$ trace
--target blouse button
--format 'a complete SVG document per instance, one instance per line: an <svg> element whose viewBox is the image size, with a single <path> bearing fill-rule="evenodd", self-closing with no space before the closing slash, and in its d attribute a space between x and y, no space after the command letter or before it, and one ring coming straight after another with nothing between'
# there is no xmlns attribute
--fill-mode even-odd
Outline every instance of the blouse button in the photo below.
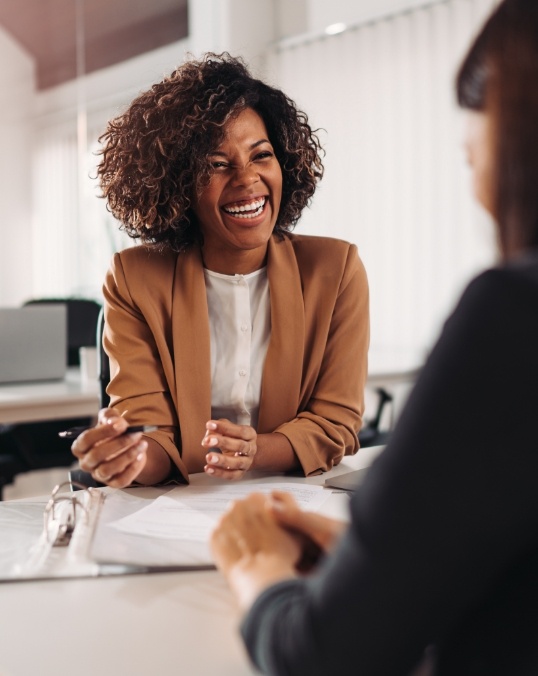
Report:
<svg viewBox="0 0 538 676"><path fill-rule="evenodd" d="M246 370L242 369L240 370L239 371L239 375L243 377L246 375Z"/></svg>
<svg viewBox="0 0 538 676"><path fill-rule="evenodd" d="M242 324L241 325L241 331L246 332L248 329L248 324L244 323Z"/></svg>

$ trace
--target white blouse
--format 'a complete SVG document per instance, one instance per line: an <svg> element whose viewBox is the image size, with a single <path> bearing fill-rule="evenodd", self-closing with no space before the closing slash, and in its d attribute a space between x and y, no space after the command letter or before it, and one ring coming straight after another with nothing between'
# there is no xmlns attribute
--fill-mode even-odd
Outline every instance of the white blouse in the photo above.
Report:
<svg viewBox="0 0 538 676"><path fill-rule="evenodd" d="M225 275L204 269L209 316L211 356L211 403L213 419L226 418L233 422L257 428L262 374L271 331L269 287L266 267L247 275Z"/></svg>

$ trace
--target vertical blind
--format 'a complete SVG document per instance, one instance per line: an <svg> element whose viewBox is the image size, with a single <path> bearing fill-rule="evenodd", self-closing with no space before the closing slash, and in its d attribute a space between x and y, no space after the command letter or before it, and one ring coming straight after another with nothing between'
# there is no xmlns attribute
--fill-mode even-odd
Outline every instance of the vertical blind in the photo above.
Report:
<svg viewBox="0 0 538 676"><path fill-rule="evenodd" d="M296 232L339 237L356 243L368 273L371 296L372 346L379 348L427 349L467 280L478 270L494 262L494 239L490 221L472 199L470 179L462 146L462 114L455 105L454 76L461 59L474 34L494 4L494 0L448 0L355 27L335 36L326 36L277 45L269 56L268 70L272 79L307 113L326 150L325 174L311 205L297 226Z"/></svg>
<svg viewBox="0 0 538 676"><path fill-rule="evenodd" d="M132 244L131 240L119 231L119 224L106 210L105 202L98 197L99 190L96 178L96 167L99 160L97 139L105 127L103 120L117 115L117 110L101 111L98 120L88 126L88 146L82 158L80 154L75 119L41 125L36 135L34 159L33 225L34 295L52 297L73 295L100 299L102 283L113 253Z"/></svg>

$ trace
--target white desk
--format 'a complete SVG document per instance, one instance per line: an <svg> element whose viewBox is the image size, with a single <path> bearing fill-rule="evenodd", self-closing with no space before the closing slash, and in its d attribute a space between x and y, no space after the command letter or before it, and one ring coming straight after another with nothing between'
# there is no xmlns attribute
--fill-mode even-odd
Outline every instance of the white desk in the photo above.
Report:
<svg viewBox="0 0 538 676"><path fill-rule="evenodd" d="M53 420L92 416L97 414L99 407L99 393L98 382L83 382L78 368L69 368L65 380L35 383L11 384L0 385L0 423L15 423L48 420Z"/></svg>
<svg viewBox="0 0 538 676"><path fill-rule="evenodd" d="M5 676L70 676L74 673L78 676L147 676L151 674L193 676L252 676L257 673L249 663L238 632L240 614L223 578L214 571L105 578L0 584L0 675ZM367 466L382 448L373 447L360 450L356 456L344 459L332 472L337 474ZM324 512L336 516L345 515L348 495L341 493L332 495ZM210 483L211 476L193 475L192 484ZM321 484L329 475L325 474L300 481ZM283 481L279 475L274 481ZM291 482L298 478L285 478ZM2 526L0 522L0 548Z"/></svg>

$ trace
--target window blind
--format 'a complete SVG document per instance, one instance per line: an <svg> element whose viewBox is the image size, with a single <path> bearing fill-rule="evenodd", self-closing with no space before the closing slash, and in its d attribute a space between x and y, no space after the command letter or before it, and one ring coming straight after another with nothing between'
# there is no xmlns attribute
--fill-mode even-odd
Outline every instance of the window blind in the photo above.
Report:
<svg viewBox="0 0 538 676"><path fill-rule="evenodd" d="M326 151L326 172L311 205L297 226L296 232L339 237L357 244L369 277L371 296L372 345L381 348L427 349L439 330L440 325L464 286L476 271L494 262L494 237L489 219L474 202L462 144L462 114L455 104L454 75L473 35L495 3L491 0L448 0L357 26L335 36L323 36L276 45L268 57L268 68L272 81L294 99L319 133Z"/></svg>

